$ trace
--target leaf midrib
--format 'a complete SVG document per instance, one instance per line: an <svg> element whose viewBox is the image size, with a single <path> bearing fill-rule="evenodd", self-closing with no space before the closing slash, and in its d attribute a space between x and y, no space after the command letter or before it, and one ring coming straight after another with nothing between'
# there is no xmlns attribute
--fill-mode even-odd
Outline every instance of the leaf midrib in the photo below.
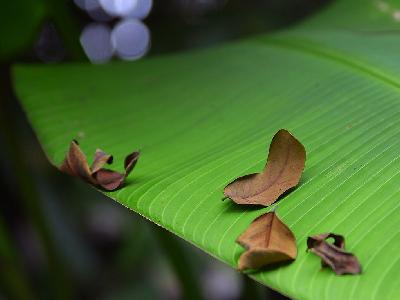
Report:
<svg viewBox="0 0 400 300"><path fill-rule="evenodd" d="M337 63L362 74L380 81L398 90L400 89L400 80L396 79L385 71L373 65L367 65L358 58L348 53L346 53L338 49L327 47L317 42L304 38L290 36L288 37L283 34L281 36L277 35L273 36L269 36L265 39L253 39L252 42L268 46L302 53L316 57L320 59L326 60Z"/></svg>

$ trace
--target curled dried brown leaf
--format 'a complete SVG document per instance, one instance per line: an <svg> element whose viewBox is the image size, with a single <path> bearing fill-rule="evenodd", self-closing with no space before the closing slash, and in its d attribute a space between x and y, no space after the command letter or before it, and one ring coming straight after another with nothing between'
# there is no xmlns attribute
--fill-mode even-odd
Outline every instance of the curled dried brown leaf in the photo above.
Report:
<svg viewBox="0 0 400 300"><path fill-rule="evenodd" d="M106 153L100 149L96 149L96 150L93 162L91 166L91 172L94 173L102 169L105 164L111 164L113 161L113 156Z"/></svg>
<svg viewBox="0 0 400 300"><path fill-rule="evenodd" d="M324 233L314 236L308 237L307 242L307 246L309 251L317 255L321 258L321 263L323 267L329 266L335 273L339 275L346 274L357 274L361 273L362 268L356 256L349 252L345 251L345 240L343 236L338 234L330 233ZM331 237L333 239L333 243L329 243L328 241Z"/></svg>
<svg viewBox="0 0 400 300"><path fill-rule="evenodd" d="M306 153L304 146L285 129L281 129L273 137L270 147L266 165L262 173L250 174L238 178L226 186L224 190L224 195L239 204L251 204L268 206L275 202L284 192L294 187L298 184L305 165Z"/></svg>
<svg viewBox="0 0 400 300"><path fill-rule="evenodd" d="M93 184L94 183L91 177L91 171L87 163L86 156L81 150L77 141L73 140L70 145L69 150L62 164L59 169L63 172L73 176L79 177L86 181L87 181Z"/></svg>
<svg viewBox="0 0 400 300"><path fill-rule="evenodd" d="M238 237L237 242L247 250L239 257L238 268L241 271L247 269L257 269L269 265L294 260L297 255L297 250L295 237L288 227L282 222L274 212L270 212L260 216L253 221L246 230L245 232Z"/></svg>
<svg viewBox="0 0 400 300"><path fill-rule="evenodd" d="M112 156L99 149L96 150L93 162L90 168L84 153L81 150L77 141L73 140L70 145L69 150L62 164L59 169L64 172L70 175L79 177L91 184L97 186L106 190L111 191L119 188L123 185L125 180L136 164L140 155L139 151L134 151L126 156L124 164L125 169L124 173L121 173L103 168L104 164L111 164L113 160Z"/></svg>

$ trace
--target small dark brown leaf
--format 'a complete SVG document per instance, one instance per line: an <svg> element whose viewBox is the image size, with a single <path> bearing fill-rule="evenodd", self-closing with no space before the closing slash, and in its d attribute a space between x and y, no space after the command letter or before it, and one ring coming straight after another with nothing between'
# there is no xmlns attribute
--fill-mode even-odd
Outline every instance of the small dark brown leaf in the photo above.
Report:
<svg viewBox="0 0 400 300"><path fill-rule="evenodd" d="M277 263L294 260L297 255L297 250L295 237L288 227L280 220L274 212L271 212L264 214L254 220L243 234L238 237L237 242L247 250L239 257L238 268L241 271L247 269L257 269L264 266Z"/></svg>
<svg viewBox="0 0 400 300"><path fill-rule="evenodd" d="M121 186L122 185L125 178L125 175L118 172L106 169L100 169L99 171L94 174L94 179L95 178L98 185L99 185L106 190L114 190Z"/></svg>
<svg viewBox="0 0 400 300"><path fill-rule="evenodd" d="M325 233L314 236L308 237L307 242L308 250L322 258L321 259L321 263L323 267L329 266L335 273L339 275L346 274L357 274L361 273L361 266L356 256L351 253L345 251L345 241L343 236L332 233ZM333 238L333 243L329 243L327 240L330 238Z"/></svg>
<svg viewBox="0 0 400 300"><path fill-rule="evenodd" d="M277 132L273 138L269 149L269 153L266 165L262 173L251 174L238 178L226 186L224 190L224 195L230 198L235 202L239 204L251 204L268 206L275 202L282 194L291 188L295 187L299 182L305 164L306 156L306 152L304 146L286 130L282 129Z"/></svg>
<svg viewBox="0 0 400 300"><path fill-rule="evenodd" d="M125 172L125 176L129 175L129 174L131 171L135 166L139 158L140 154L140 152L138 151L136 151L130 154L126 157L124 162Z"/></svg>
<svg viewBox="0 0 400 300"><path fill-rule="evenodd" d="M125 169L124 173L122 173L102 168L106 164L111 164L113 160L112 156L99 149L96 150L93 163L90 168L87 162L86 157L79 147L79 145L75 140L71 142L70 148L63 163L60 167L60 170L70 175L79 177L88 182L103 189L111 191L121 187L129 174L137 163L140 153L136 151L128 155L125 159L124 165Z"/></svg>

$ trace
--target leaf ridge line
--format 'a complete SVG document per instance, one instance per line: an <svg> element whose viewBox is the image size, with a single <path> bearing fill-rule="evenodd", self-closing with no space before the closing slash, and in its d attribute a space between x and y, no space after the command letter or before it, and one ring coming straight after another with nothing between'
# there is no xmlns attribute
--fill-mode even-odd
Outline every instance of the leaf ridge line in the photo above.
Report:
<svg viewBox="0 0 400 300"><path fill-rule="evenodd" d="M271 37L267 39L267 45L273 47L283 48L285 49L304 53L336 62L349 68L357 70L362 73L379 80L397 89L400 89L400 82L394 79L389 75L375 67L367 66L360 60L348 53L343 52L337 49L330 49L316 42L310 40L295 38L293 43L292 42L280 37ZM259 43L261 41L255 41Z"/></svg>

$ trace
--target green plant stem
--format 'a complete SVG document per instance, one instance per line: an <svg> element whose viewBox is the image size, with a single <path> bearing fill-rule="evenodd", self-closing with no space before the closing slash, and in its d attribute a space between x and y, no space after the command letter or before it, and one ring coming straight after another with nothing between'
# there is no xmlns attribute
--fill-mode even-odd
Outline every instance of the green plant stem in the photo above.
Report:
<svg viewBox="0 0 400 300"><path fill-rule="evenodd" d="M18 131L15 121L18 117L13 111L9 102L12 100L9 67L1 68L0 81L4 86L0 91L1 106L0 111L0 127L7 153L11 168L15 177L19 193L21 198L24 211L38 234L43 246L44 253L47 258L50 282L57 299L72 299L71 286L61 259L59 258L57 249L49 227L43 212L41 205L40 197L26 160L23 155L23 146L18 138Z"/></svg>
<svg viewBox="0 0 400 300"><path fill-rule="evenodd" d="M192 266L189 259L188 259L184 249L175 236L160 227L156 226L152 226L154 230L154 235L157 239L160 246L172 269L173 269L176 276L180 282L182 291L182 299L200 300L203 299L200 287L199 286L198 281Z"/></svg>

